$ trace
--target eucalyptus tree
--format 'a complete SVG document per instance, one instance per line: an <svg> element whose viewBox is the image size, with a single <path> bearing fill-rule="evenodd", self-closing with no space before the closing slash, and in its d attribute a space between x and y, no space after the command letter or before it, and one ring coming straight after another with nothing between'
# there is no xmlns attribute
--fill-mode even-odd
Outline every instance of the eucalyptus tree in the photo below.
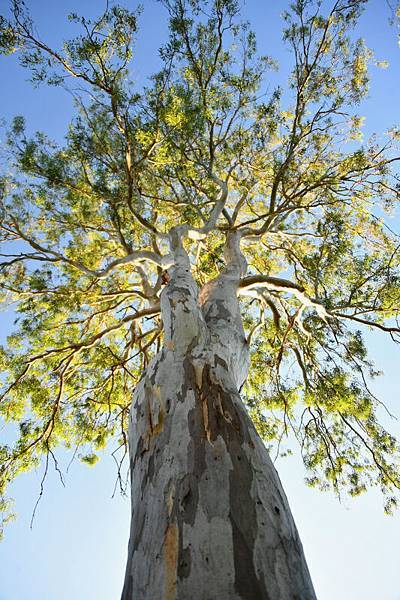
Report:
<svg viewBox="0 0 400 600"><path fill-rule="evenodd" d="M62 146L40 133L28 136L23 117L16 117L7 137L11 168L2 177L1 222L1 299L14 305L19 319L1 354L2 370L1 419L19 426L15 446L1 446L3 509L7 509L6 486L21 472L43 464L44 478L52 462L58 470L57 448L65 447L91 465L108 442L115 443L119 463L129 451L132 483L132 522L123 599L178 598L316 598L284 491L266 449L289 434L298 440L310 484L356 495L372 484L381 487L391 511L399 486L397 441L377 422L378 400L368 389L368 378L376 374L367 354L362 330L377 329L399 342L399 237L384 223L384 213L394 209L399 197L395 129L381 146L377 137L363 144L358 106L368 90L368 64L374 56L352 33L365 1L336 0L325 13L320 2L296 0L284 15L284 38L292 52L293 66L286 91L267 85L275 61L257 54L256 39L246 22L241 22L237 0L161 0L169 17L169 39L160 51L162 67L141 90L134 84L137 13L112 4L98 19L69 16L82 33L55 50L39 37L22 0L13 0L10 17L0 20L2 53L18 52L22 66L31 70L33 83L66 87L74 97L76 110Z"/></svg>

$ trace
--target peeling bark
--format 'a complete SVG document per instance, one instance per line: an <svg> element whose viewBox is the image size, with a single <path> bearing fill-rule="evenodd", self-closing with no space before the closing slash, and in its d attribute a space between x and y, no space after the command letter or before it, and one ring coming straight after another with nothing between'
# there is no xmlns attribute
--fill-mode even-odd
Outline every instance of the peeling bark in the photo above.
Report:
<svg viewBox="0 0 400 600"><path fill-rule="evenodd" d="M178 234L171 244L175 259L169 282L161 296L161 308L165 331L164 349L153 359L136 389L131 411L130 452L132 483L132 520L126 574L122 600L237 600L316 600L298 535L282 486L265 447L258 435L240 399L239 390L247 375L249 362L248 351L237 298L237 287L247 267L240 252L240 239L232 235L227 239L226 267L218 278L208 283L199 295Z"/></svg>

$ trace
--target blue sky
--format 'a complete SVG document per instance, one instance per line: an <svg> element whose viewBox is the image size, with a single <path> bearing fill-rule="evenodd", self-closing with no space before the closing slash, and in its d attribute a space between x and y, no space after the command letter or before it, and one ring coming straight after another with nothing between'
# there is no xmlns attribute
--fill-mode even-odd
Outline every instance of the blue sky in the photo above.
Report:
<svg viewBox="0 0 400 600"><path fill-rule="evenodd" d="M61 485L55 473L49 475L32 531L29 527L32 511L40 489L41 471L20 477L12 491L19 516L17 522L8 527L5 540L0 546L0 600L111 600L119 597L121 591L129 529L129 500L118 495L111 499L116 475L113 460L107 456L92 469L75 462L65 476L66 488ZM391 518L384 516L380 495L375 490L356 500L344 498L340 504L333 496L306 488L303 482L304 470L298 458L280 459L277 464L301 536L319 600L400 600L400 585L398 541L400 537L400 513ZM371 0L358 30L376 53L377 59L388 59L391 65L385 70L373 68L371 92L359 112L367 117L365 132L382 132L400 121L400 55L396 31L388 25L389 12L385 0ZM9 121L14 115L24 114L30 131L39 128L60 141L72 114L71 100L61 89L33 88L26 82L27 74L18 67L14 57L0 58L0 79L3 83L0 115ZM278 59L284 73L288 68L289 52L282 46L280 13L288 5L286 0L246 0L242 14L250 20L258 36L260 50ZM100 0L26 0L43 37L53 45L69 35L65 15L73 11L91 15L106 3ZM135 78L140 83L157 65L157 49L165 38L167 20L163 8L153 0L144 0L140 39L137 50ZM372 357L385 374L374 383L372 388L394 413L400 415L398 399L398 375L400 351L380 334L368 334ZM0 315L0 343L10 326L11 316ZM386 425L400 437L400 423L390 422L382 415ZM62 459L66 465L69 459L66 455ZM394 217L390 225L396 228Z"/></svg>

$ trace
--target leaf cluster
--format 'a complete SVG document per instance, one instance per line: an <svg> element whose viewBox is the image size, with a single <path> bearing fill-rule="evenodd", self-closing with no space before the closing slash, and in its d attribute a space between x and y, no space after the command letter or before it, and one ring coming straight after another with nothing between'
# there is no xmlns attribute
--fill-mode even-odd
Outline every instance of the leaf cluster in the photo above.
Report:
<svg viewBox="0 0 400 600"><path fill-rule="evenodd" d="M40 39L22 0L11 2L11 17L0 20L0 47L4 53L18 52L21 64L31 72L34 84L54 84L68 88L74 99L75 112L64 140L55 142L40 132L29 136L23 117L15 117L7 138L9 165L1 179L0 238L3 247L0 266L0 298L16 311L15 329L1 353L2 368L0 413L3 420L19 427L15 447L1 447L2 493L19 472L36 467L42 458L57 469L56 447L64 445L90 465L110 439L125 453L128 412L132 391L149 361L161 346L163 334L159 300L168 261L167 233L176 225L207 229L207 237L184 240L199 285L217 276L224 264L223 251L227 232L239 231L250 270L239 286L245 324L252 350L252 368L244 394L257 427L266 440L277 443L291 431L299 442L310 483L356 494L371 484L379 485L387 496L389 509L399 485L397 442L378 424L379 402L369 390L369 377L377 374L368 358L362 328L379 330L399 342L400 280L399 235L387 227L384 215L397 208L399 196L397 139L393 132L382 144L377 137L363 143L358 108L368 89L368 67L373 54L351 33L366 2L337 0L326 13L319 1L296 0L284 16L284 38L292 52L293 66L287 90L268 88L268 77L275 64L271 58L258 55L256 39L248 24L240 21L239 6L235 0L162 0L170 22L169 38L160 51L163 67L139 90L132 82L135 66L134 42L139 14L113 5L95 20L71 15L71 23L82 33L55 50Z"/></svg>

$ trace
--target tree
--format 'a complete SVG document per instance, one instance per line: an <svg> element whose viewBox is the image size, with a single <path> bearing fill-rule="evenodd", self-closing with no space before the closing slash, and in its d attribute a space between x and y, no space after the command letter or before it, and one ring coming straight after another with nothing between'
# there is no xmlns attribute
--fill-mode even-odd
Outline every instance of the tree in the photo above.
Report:
<svg viewBox="0 0 400 600"><path fill-rule="evenodd" d="M270 444L291 431L300 444L310 484L360 494L370 483L382 487L390 511L398 488L397 443L376 421L377 399L369 392L367 375L374 375L360 331L362 325L382 330L398 341L399 277L398 237L383 223L382 212L394 208L398 198L395 149L397 130L382 147L375 139L363 146L359 141L362 120L355 112L368 86L367 63L374 57L361 41L352 41L351 32L365 3L337 1L325 16L316 2L298 1L285 15L285 37L293 52L294 64L288 92L263 93L272 59L257 56L254 35L239 19L237 2L226 0L204 2L163 1L170 16L170 39L161 52L163 67L146 89L138 91L129 81L137 15L115 5L94 22L71 14L84 33L56 52L38 37L22 2L13 2L11 20L3 19L1 43L5 52L20 51L22 65L31 69L33 82L65 86L73 79L77 112L62 149L41 134L28 138L22 117L15 118L8 141L15 174L3 178L1 237L5 247L1 286L6 300L16 301L22 318L1 357L9 376L2 392L1 416L19 424L19 438L14 448L2 447L2 488L19 473L44 461L45 475L51 460L57 468L56 447L65 444L92 465L109 438L116 439L124 456L129 438L132 479L132 531L123 598L185 598L195 590L222 598L315 597L287 500L260 436Z"/></svg>

